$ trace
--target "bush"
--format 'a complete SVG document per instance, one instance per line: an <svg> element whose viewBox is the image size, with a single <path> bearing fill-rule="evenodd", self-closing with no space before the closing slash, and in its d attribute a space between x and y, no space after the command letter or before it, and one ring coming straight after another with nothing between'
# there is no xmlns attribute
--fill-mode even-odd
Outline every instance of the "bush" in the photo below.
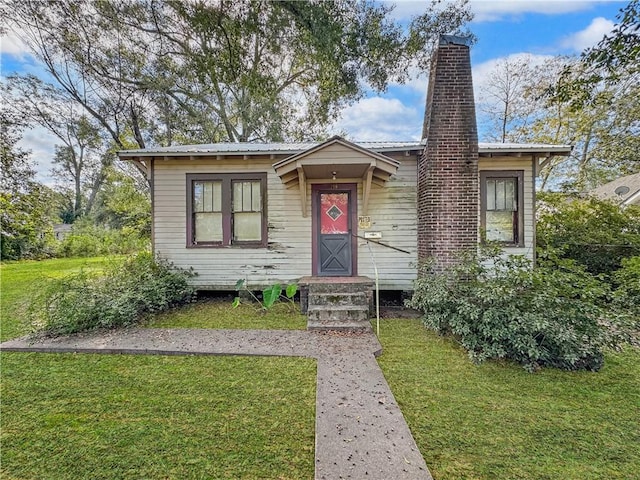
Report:
<svg viewBox="0 0 640 480"><path fill-rule="evenodd" d="M609 331L599 323L602 312L598 305L608 294L607 285L594 278L572 260L555 260L554 264L542 260L535 270L526 259L516 256L502 257L496 250L469 256L442 274L427 269L416 283L414 296L407 304L424 312L423 320L426 326L442 334L453 334L468 351L471 358L478 362L488 359L504 358L514 360L531 372L545 365L571 370L599 370L603 364L602 348L610 342Z"/></svg>
<svg viewBox="0 0 640 480"><path fill-rule="evenodd" d="M613 300L610 307L611 313L611 317L615 319L616 327L615 331L618 335L621 342L625 342L640 347L640 256L627 258L622 260L622 267L613 274L613 281L614 285Z"/></svg>
<svg viewBox="0 0 640 480"><path fill-rule="evenodd" d="M613 280L616 287L614 294L614 304L619 308L632 310L640 316L640 255L633 257L622 259L622 268L616 271L613 275Z"/></svg>
<svg viewBox="0 0 640 480"><path fill-rule="evenodd" d="M32 303L29 310L29 318L34 329L48 335L60 335L101 328L113 328L136 324L146 315L160 312L175 306L189 302L193 298L194 292L187 282L188 277L193 276L190 272L174 269L166 262L155 258L149 253L145 252L131 257L123 262L116 262L106 269L101 275L82 272L63 278L49 281Z"/></svg>
<svg viewBox="0 0 640 480"><path fill-rule="evenodd" d="M137 231L126 227L119 230L105 228L81 222L77 224L74 224L72 232L63 239L58 248L58 256L63 257L86 257L97 256L130 254L147 249L149 244L149 239L143 236L141 237Z"/></svg>
<svg viewBox="0 0 640 480"><path fill-rule="evenodd" d="M562 258L572 259L584 266L592 274L604 274L609 275L620 267L624 258L640 255L640 207L632 206L622 209L615 203L594 198L584 199L571 199L559 194L541 194L537 210L537 244L540 249L555 249Z"/></svg>

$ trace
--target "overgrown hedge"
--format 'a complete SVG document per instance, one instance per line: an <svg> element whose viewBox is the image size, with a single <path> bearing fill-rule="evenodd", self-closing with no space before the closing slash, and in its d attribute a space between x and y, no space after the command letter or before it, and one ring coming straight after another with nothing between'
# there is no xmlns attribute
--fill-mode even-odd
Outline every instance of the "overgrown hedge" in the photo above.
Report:
<svg viewBox="0 0 640 480"><path fill-rule="evenodd" d="M87 257L113 255L126 255L145 250L149 247L150 241L148 237L140 235L138 231L125 227L121 229L111 229L82 222L78 222L78 224L74 224L72 231L57 245L56 256L61 257Z"/></svg>
<svg viewBox="0 0 640 480"><path fill-rule="evenodd" d="M173 268L169 263L160 259L155 259L152 254L145 252L130 257L124 261L114 262L101 273L88 273L83 271L60 279L54 279L47 282L36 296L29 309L29 319L34 331L54 336L101 328L112 328L136 324L146 315L160 312L192 300L194 293L193 288L188 285L187 280L192 274L186 271Z"/></svg>
<svg viewBox="0 0 640 480"><path fill-rule="evenodd" d="M562 258L572 259L585 267L593 275L604 274L608 276L621 267L623 259L640 255L640 206L631 205L623 209L614 202L594 198L580 199L572 198L562 194L540 193L537 206L536 239L538 248L545 250L552 250Z"/></svg>
<svg viewBox="0 0 640 480"><path fill-rule="evenodd" d="M584 268L572 260L541 259L535 270L523 256L501 256L498 251L492 250L468 256L459 265L439 274L423 266L424 275L415 283L415 293L408 305L424 312L425 325L439 333L455 335L475 361L504 358L518 362L530 371L546 366L572 370L580 369L597 370L603 366L603 348L614 340L601 321L605 314L601 306L609 296L609 286L587 273Z"/></svg>

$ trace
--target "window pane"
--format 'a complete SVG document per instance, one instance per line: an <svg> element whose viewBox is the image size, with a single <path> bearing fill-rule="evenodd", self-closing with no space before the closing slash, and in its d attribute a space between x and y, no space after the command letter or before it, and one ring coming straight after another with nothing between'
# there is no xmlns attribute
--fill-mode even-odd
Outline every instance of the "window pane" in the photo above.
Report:
<svg viewBox="0 0 640 480"><path fill-rule="evenodd" d="M202 182L194 182L194 211L199 212L203 211L203 204L204 186Z"/></svg>
<svg viewBox="0 0 640 480"><path fill-rule="evenodd" d="M218 181L214 182L194 182L194 212L213 212L211 211L219 212L221 211L222 197L222 189L221 182Z"/></svg>
<svg viewBox="0 0 640 480"><path fill-rule="evenodd" d="M259 211L255 213L234 213L234 240L239 241L262 241L262 215Z"/></svg>
<svg viewBox="0 0 640 480"><path fill-rule="evenodd" d="M205 242L220 242L223 240L222 221L222 213L195 213L195 237L194 239L196 243Z"/></svg>
<svg viewBox="0 0 640 480"><path fill-rule="evenodd" d="M258 212L262 210L261 205L261 182L255 180L252 184L252 194L251 211Z"/></svg>
<svg viewBox="0 0 640 480"><path fill-rule="evenodd" d="M261 186L261 181L240 181L236 182L233 182L233 212L257 212L261 211L261 194L260 190Z"/></svg>
<svg viewBox="0 0 640 480"><path fill-rule="evenodd" d="M514 222L513 224L514 214L510 211L486 211L486 221L485 226L486 230L485 234L488 241L495 241L513 243L515 242L514 231Z"/></svg>
<svg viewBox="0 0 640 480"><path fill-rule="evenodd" d="M495 205L496 185L496 181L493 179L487 179L487 210L495 210Z"/></svg>
<svg viewBox="0 0 640 480"><path fill-rule="evenodd" d="M212 210L216 212L222 212L222 182L218 181L213 183L213 189L212 193L213 197L212 206Z"/></svg>
<svg viewBox="0 0 640 480"><path fill-rule="evenodd" d="M213 197L213 182L206 182L202 185L204 185L203 208L202 211L209 212L213 211L213 203L212 205Z"/></svg>
<svg viewBox="0 0 640 480"><path fill-rule="evenodd" d="M242 182L243 190L243 196L242 211L251 211L252 199L252 182Z"/></svg>
<svg viewBox="0 0 640 480"><path fill-rule="evenodd" d="M505 184L506 180L501 179L496 181L496 197L495 210L504 210L506 205L505 192Z"/></svg>
<svg viewBox="0 0 640 480"><path fill-rule="evenodd" d="M515 187L516 179L505 180L505 210L512 211L517 210L517 204L515 196Z"/></svg>
<svg viewBox="0 0 640 480"><path fill-rule="evenodd" d="M517 179L513 178L505 178L503 179L487 179L486 184L486 203L486 211L517 211Z"/></svg>
<svg viewBox="0 0 640 480"><path fill-rule="evenodd" d="M242 196L243 189L242 182L232 182L233 189L232 208L233 212L240 212L243 210L242 206L243 194Z"/></svg>

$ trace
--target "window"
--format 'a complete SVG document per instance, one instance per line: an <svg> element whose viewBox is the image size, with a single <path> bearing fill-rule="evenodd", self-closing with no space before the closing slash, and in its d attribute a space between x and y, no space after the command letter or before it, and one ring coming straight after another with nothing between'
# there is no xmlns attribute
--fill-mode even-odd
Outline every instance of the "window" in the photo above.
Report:
<svg viewBox="0 0 640 480"><path fill-rule="evenodd" d="M480 171L481 183L481 226L483 234L483 240L499 242L504 244L522 246L524 245L523 222L523 171Z"/></svg>
<svg viewBox="0 0 640 480"><path fill-rule="evenodd" d="M266 174L187 174L187 246L196 247L240 245L251 246L265 246L267 242L265 196Z"/></svg>

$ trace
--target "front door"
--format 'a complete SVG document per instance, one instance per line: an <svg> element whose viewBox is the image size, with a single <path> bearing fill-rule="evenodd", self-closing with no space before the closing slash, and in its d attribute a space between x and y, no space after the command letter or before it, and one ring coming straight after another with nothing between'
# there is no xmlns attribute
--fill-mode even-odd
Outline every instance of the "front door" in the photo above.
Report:
<svg viewBox="0 0 640 480"><path fill-rule="evenodd" d="M352 225L352 189L334 189L332 190L320 190L316 191L314 214L316 225L316 236L314 240L316 244L316 274L320 276L351 276L353 272L353 250Z"/></svg>

